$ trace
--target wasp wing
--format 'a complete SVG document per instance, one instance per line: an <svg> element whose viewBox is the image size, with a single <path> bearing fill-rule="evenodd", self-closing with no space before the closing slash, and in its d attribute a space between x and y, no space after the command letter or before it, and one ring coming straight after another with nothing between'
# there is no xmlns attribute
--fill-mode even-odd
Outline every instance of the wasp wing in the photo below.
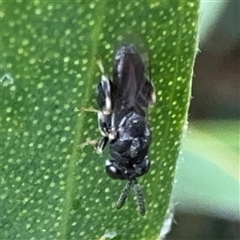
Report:
<svg viewBox="0 0 240 240"><path fill-rule="evenodd" d="M147 108L149 104L151 104L153 89L151 82L146 78L144 74L145 70L143 61L142 61L140 56L131 45L127 45L120 47L116 54L115 59L115 64L113 72L114 98L114 107L115 111L122 109L128 109L133 108L141 115L145 116L145 112L144 108Z"/></svg>

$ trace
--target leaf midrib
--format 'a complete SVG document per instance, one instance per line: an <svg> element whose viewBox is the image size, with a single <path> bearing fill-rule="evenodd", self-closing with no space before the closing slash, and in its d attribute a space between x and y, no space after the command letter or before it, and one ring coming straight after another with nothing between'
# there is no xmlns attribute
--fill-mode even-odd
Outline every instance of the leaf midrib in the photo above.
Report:
<svg viewBox="0 0 240 240"><path fill-rule="evenodd" d="M82 130L84 125L85 119L86 114L80 114L80 116L76 122L75 130L75 134L73 142L72 151L70 161L67 162L68 168L66 182L66 191L65 200L63 204L62 218L59 227L59 233L58 239L60 240L67 239L67 227L73 199L72 200L73 190L77 188L75 186L76 182L74 180L74 175L79 154L79 149L78 147L79 143L79 139L81 139L83 131ZM105 8L106 2L104 1L97 5L98 10L94 12L96 21L92 31L91 38L92 40L90 58L91 58L88 65L88 81L86 81L86 87L83 95L81 100L82 106L86 106L86 105L89 100L91 93L91 87L92 81L94 74L96 66L95 60L94 56L97 51L99 43L99 35L102 29L102 24Z"/></svg>

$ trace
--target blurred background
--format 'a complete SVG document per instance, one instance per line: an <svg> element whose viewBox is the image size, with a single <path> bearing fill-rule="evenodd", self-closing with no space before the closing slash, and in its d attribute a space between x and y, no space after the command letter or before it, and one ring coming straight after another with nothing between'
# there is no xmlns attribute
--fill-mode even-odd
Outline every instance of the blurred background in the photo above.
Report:
<svg viewBox="0 0 240 240"><path fill-rule="evenodd" d="M239 202L239 128L240 99L239 97L240 89L240 1L229 1L201 1L200 19L201 25L199 31L200 43L198 56L195 63L191 106L189 113L189 127L183 139L183 148L179 158L174 189L173 200L175 211L174 221L171 232L167 235L167 239L229 239L233 240L240 239Z"/></svg>

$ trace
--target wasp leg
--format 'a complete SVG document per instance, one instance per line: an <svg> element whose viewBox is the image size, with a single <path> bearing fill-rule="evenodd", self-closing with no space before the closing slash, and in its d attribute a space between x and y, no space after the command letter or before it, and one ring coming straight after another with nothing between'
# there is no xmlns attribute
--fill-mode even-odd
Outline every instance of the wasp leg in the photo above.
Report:
<svg viewBox="0 0 240 240"><path fill-rule="evenodd" d="M92 112L97 113L98 117L98 125L100 133L104 136L107 136L108 135L107 130L106 122L106 118L102 112L98 110L91 107L87 108L81 108L82 111Z"/></svg>
<svg viewBox="0 0 240 240"><path fill-rule="evenodd" d="M109 138L110 140L114 140L116 138L117 132L116 134L115 123L115 113L112 113L111 118L111 127L108 133Z"/></svg>
<svg viewBox="0 0 240 240"><path fill-rule="evenodd" d="M108 137L104 137L100 140L95 140L87 139L84 143L80 144L80 147L83 148L89 145L95 146L94 147L94 148L98 154L101 154L106 146L108 142Z"/></svg>
<svg viewBox="0 0 240 240"><path fill-rule="evenodd" d="M78 147L83 148L89 145L94 146L99 142L96 140L87 139L84 143L80 144L80 146Z"/></svg>
<svg viewBox="0 0 240 240"><path fill-rule="evenodd" d="M154 87L152 83L153 82L147 81L145 84L144 88L146 89L145 94L143 94L144 96L147 100L149 105L152 106L155 104L156 100L156 95L154 89Z"/></svg>
<svg viewBox="0 0 240 240"><path fill-rule="evenodd" d="M99 68L102 74L106 73L105 72L104 68L102 64L102 61L100 59L96 59L98 60L96 61Z"/></svg>
<svg viewBox="0 0 240 240"><path fill-rule="evenodd" d="M125 203L126 200L129 194L132 187L133 182L131 181L127 182L127 183L121 193L116 203L116 207L117 209L121 209Z"/></svg>
<svg viewBox="0 0 240 240"><path fill-rule="evenodd" d="M109 78L104 73L104 69L102 64L100 60L98 60L97 63L99 67L101 72L102 72L101 81L98 85L97 90L97 101L100 108L104 115L108 115L110 114L112 109L111 94L111 84L112 84Z"/></svg>
<svg viewBox="0 0 240 240"><path fill-rule="evenodd" d="M143 194L141 187L137 181L136 178L133 182L133 189L137 199L138 211L140 215L144 216L145 214L145 202Z"/></svg>
<svg viewBox="0 0 240 240"><path fill-rule="evenodd" d="M87 108L81 108L82 111L93 112L97 113L98 117L98 124L99 130L103 137L108 136L108 129L107 125L106 120L107 117L103 114L104 113L100 111L91 107Z"/></svg>
<svg viewBox="0 0 240 240"><path fill-rule="evenodd" d="M98 127L101 134L101 135L105 137L108 136L108 133L109 129L108 131L107 121L107 117L100 111L98 111Z"/></svg>
<svg viewBox="0 0 240 240"><path fill-rule="evenodd" d="M111 94L111 81L106 77L108 76L102 75L101 80L102 81L98 84L97 93L97 101L99 106L101 110L105 115L109 115L110 114L112 109Z"/></svg>
<svg viewBox="0 0 240 240"><path fill-rule="evenodd" d="M148 81L148 86L149 84L148 88L149 88L148 92L150 93L149 96L149 101L148 101L150 106L153 106L156 102L156 94L154 88L154 86L152 82L152 73L151 68L149 63L148 69L149 73L149 77L150 81Z"/></svg>
<svg viewBox="0 0 240 240"><path fill-rule="evenodd" d="M156 94L154 90L151 92L151 96L150 99L149 104L151 107L154 106L155 102L156 104Z"/></svg>
<svg viewBox="0 0 240 240"><path fill-rule="evenodd" d="M91 112L97 113L100 111L96 109L91 107L87 108L82 107L81 109L82 111Z"/></svg>
<svg viewBox="0 0 240 240"><path fill-rule="evenodd" d="M145 108L149 106L153 106L155 104L156 100L156 96L152 82L151 82L146 79L145 83L143 84L142 88L137 97L137 101L136 101L140 106Z"/></svg>
<svg viewBox="0 0 240 240"><path fill-rule="evenodd" d="M95 145L95 149L98 154L101 154L106 146L108 142L108 140L109 140L107 136L98 141Z"/></svg>

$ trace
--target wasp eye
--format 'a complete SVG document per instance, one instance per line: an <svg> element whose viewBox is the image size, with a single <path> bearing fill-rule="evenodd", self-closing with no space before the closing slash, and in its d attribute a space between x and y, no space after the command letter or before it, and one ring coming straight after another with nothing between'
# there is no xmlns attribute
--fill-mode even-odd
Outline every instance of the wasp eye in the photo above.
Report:
<svg viewBox="0 0 240 240"><path fill-rule="evenodd" d="M117 166L115 161L111 160L106 160L106 165L105 170L106 168L106 173L113 179L126 179L125 175L122 174L122 173Z"/></svg>

